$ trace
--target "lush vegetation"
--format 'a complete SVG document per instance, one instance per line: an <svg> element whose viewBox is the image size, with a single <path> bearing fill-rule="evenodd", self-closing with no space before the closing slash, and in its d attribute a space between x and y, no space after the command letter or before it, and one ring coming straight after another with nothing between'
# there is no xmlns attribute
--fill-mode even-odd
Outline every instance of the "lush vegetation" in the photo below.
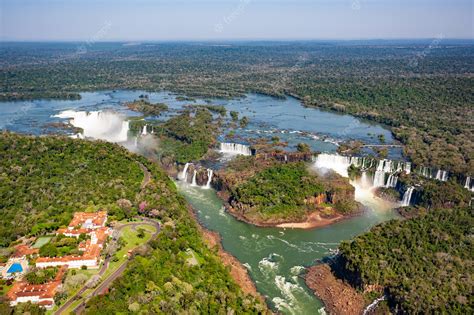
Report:
<svg viewBox="0 0 474 315"><path fill-rule="evenodd" d="M207 108L196 107L192 110L186 110L181 114L171 118L159 127L163 130L159 131L161 138L161 147L162 155L180 163L186 163L190 161L198 160L204 156L215 143L215 138L217 133L218 127L213 121L213 117Z"/></svg>
<svg viewBox="0 0 474 315"><path fill-rule="evenodd" d="M4 133L0 137L1 170L1 208L2 240L6 245L23 235L29 234L32 227L37 234L70 222L72 211L103 208L111 211L112 218L131 217L138 213L158 219L162 222L161 231L157 239L136 249L134 255L123 276L112 285L109 294L92 299L87 306L86 314L113 314L127 312L160 313L174 314L183 313L259 313L267 308L252 297L244 294L234 281L214 251L205 246L195 221L190 216L184 199L178 193L174 185L164 172L155 164L142 157L130 153L114 144L76 140L60 137L33 137ZM72 247L69 238L57 237L41 247L40 252L60 252L65 247ZM199 258L200 266L189 265L183 253L191 251ZM15 312L20 313L30 311L36 314L39 310L29 304L20 304ZM151 172L151 178L145 188L140 188L144 175L140 163ZM36 274L27 276L40 283L47 275ZM0 303L0 310L6 314L13 312L5 303Z"/></svg>
<svg viewBox="0 0 474 315"><path fill-rule="evenodd" d="M218 257L203 242L195 222L190 216L184 199L179 196L173 183L167 178L166 174L155 165L142 159L142 161L152 173L152 180L140 194L137 198L141 205L140 213L159 219L162 223L162 230L157 239L141 250L129 265L123 277L119 278L108 295L94 298L88 304L86 314L112 314L122 311L175 314L182 313L196 313L217 314L235 311L237 313L256 313L265 310L265 306L256 302L254 298L243 294L240 289L230 278L228 270L224 268ZM188 264L186 252L193 252L199 259L199 265Z"/></svg>
<svg viewBox="0 0 474 315"><path fill-rule="evenodd" d="M68 255L82 255L82 252L78 248L79 243L86 238L84 233L81 237L77 238L73 237L67 237L61 234L51 239L51 241L44 245L40 247L39 251L39 255L43 257L60 257Z"/></svg>
<svg viewBox="0 0 474 315"><path fill-rule="evenodd" d="M168 106L167 105L162 103L158 103L154 104L149 102L148 100L141 98L141 99L133 101L133 102L126 103L126 106L130 109L141 113L145 115L146 116L157 116L161 115L161 113L168 110Z"/></svg>
<svg viewBox="0 0 474 315"><path fill-rule="evenodd" d="M67 138L51 137L27 137L3 132L0 136L0 225L0 246L5 247L23 235L39 235L54 231L61 226L68 224L72 217L73 212L104 207L119 215L124 211L115 204L120 199L133 200L140 189L143 173L138 164L133 162L130 153L118 146L102 142L76 141Z"/></svg>
<svg viewBox="0 0 474 315"><path fill-rule="evenodd" d="M54 267L55 268L34 269L30 270L25 276L26 280L31 284L43 284L53 280L56 276L58 272L58 268Z"/></svg>
<svg viewBox="0 0 474 315"><path fill-rule="evenodd" d="M357 237L353 241L342 243L340 247L341 261L345 268L345 275L351 283L362 289L370 285L380 286L386 289L389 295L389 302L395 310L413 314L432 313L468 314L473 312L474 301L472 294L474 268L472 262L474 258L474 244L472 238L472 228L474 224L474 217L471 209L465 208L443 210L433 210L417 218L402 221L394 220L373 228L367 233Z"/></svg>
<svg viewBox="0 0 474 315"><path fill-rule="evenodd" d="M84 54L77 54L75 43L12 43L0 47L0 74L2 78L0 99L7 100L39 98L76 98L78 91L108 89L143 89L153 91L168 89L185 96L179 99L190 99L194 96L228 98L256 92L282 97L288 93L303 100L304 104L356 115L390 125L396 137L406 144L405 151L414 163L435 166L455 172L474 174L472 121L474 98L472 91L474 66L474 47L471 41L453 41L445 39L420 58L420 52L425 52L431 41L301 42L286 43L282 42L231 43L227 45L180 43L159 43L124 47L121 43L97 43Z"/></svg>
<svg viewBox="0 0 474 315"><path fill-rule="evenodd" d="M274 217L278 217L300 219L306 214L306 208L304 202L305 198L317 195L324 192L324 187L320 180L315 176L309 173L305 164L300 163L294 164L281 164L266 169L258 173L245 183L236 188L232 197L241 203L249 206L260 215L264 218Z"/></svg>

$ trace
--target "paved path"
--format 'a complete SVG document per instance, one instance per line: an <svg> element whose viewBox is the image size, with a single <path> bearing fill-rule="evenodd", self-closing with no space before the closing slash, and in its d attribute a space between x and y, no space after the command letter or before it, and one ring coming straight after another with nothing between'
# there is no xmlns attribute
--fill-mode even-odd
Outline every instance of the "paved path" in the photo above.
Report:
<svg viewBox="0 0 474 315"><path fill-rule="evenodd" d="M120 267L99 284L99 286L86 298L88 299L99 294L103 294L112 282L122 274L125 269L127 265L129 260L127 259ZM143 224L148 223L156 227L156 231L148 241L148 242L153 239L157 236L160 230L160 225L158 221L147 218L140 218L143 222L132 222L121 225L114 230L121 231L123 228L128 227L136 228L138 226ZM88 289L86 284L79 291L57 310L54 314L59 315L61 314L80 298L83 293ZM107 256L105 260L99 271L98 275L101 276L105 273L108 268L110 261L111 257ZM80 314L83 310L85 306L84 301L73 310L73 313Z"/></svg>
<svg viewBox="0 0 474 315"><path fill-rule="evenodd" d="M142 163L138 162L140 167L144 173L144 178L141 185L141 189L143 189L147 186L151 179L151 174L150 172Z"/></svg>

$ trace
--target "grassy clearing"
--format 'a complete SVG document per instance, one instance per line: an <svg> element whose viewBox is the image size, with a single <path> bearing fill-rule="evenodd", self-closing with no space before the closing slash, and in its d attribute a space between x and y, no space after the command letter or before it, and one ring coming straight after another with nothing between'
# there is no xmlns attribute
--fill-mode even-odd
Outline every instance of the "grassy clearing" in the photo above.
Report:
<svg viewBox="0 0 474 315"><path fill-rule="evenodd" d="M52 236L42 236L37 239L35 243L32 247L35 248L39 248L48 243L52 238Z"/></svg>
<svg viewBox="0 0 474 315"><path fill-rule="evenodd" d="M103 280L107 277L117 269L120 265L126 261L128 252L130 250L132 250L138 246L147 242L156 231L156 227L155 227L148 223L144 223L134 228L129 226L126 227L122 230L121 237L126 243L116 254L118 261L111 261L107 270L103 276ZM137 235L140 228L144 230L145 234L143 238L139 238Z"/></svg>

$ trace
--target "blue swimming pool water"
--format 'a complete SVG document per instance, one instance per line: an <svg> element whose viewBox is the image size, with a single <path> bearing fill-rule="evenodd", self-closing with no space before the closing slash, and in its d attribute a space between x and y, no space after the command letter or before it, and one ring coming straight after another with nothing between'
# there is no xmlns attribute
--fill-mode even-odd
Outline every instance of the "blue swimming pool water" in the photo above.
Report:
<svg viewBox="0 0 474 315"><path fill-rule="evenodd" d="M11 265L7 272L7 273L11 273L22 272L23 270L23 269L20 263L15 263Z"/></svg>

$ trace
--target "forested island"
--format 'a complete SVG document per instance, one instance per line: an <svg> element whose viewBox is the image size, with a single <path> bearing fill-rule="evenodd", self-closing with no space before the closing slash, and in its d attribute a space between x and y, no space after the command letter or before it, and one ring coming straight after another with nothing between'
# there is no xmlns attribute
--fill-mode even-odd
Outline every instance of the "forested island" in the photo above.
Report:
<svg viewBox="0 0 474 315"><path fill-rule="evenodd" d="M302 227L309 228L331 224L347 216L355 215L362 207L354 199L354 189L347 180L334 173L325 175L317 174L315 170L310 170L310 166L302 161L298 162L280 162L273 158L264 160L251 156L249 157L238 157L230 162L225 169L216 174L215 185L220 195L228 204L227 208L230 213L241 220L260 226ZM300 157L308 156L304 154Z"/></svg>

